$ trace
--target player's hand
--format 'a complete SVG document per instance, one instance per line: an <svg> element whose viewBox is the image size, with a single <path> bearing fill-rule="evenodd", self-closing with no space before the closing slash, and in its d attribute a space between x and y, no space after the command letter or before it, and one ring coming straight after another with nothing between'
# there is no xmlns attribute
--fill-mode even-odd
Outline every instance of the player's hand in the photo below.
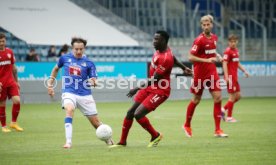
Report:
<svg viewBox="0 0 276 165"><path fill-rule="evenodd" d="M48 87L48 94L51 95L49 96L53 98L55 94L54 91L55 90L51 87Z"/></svg>
<svg viewBox="0 0 276 165"><path fill-rule="evenodd" d="M247 79L249 76L250 76L248 72L246 71L245 70L244 74Z"/></svg>
<svg viewBox="0 0 276 165"><path fill-rule="evenodd" d="M208 58L207 61L209 63L213 63L217 62L217 57L210 57L212 58Z"/></svg>
<svg viewBox="0 0 276 165"><path fill-rule="evenodd" d="M187 66L184 71L185 74L191 76L193 76L193 72L192 69L188 68Z"/></svg>
<svg viewBox="0 0 276 165"><path fill-rule="evenodd" d="M218 53L216 53L217 60L221 62L223 62L223 60L222 56Z"/></svg>
<svg viewBox="0 0 276 165"><path fill-rule="evenodd" d="M93 87L96 87L97 85L96 78L90 78L89 80L91 81L89 81Z"/></svg>
<svg viewBox="0 0 276 165"><path fill-rule="evenodd" d="M2 90L2 83L0 81L0 93Z"/></svg>
<svg viewBox="0 0 276 165"><path fill-rule="evenodd" d="M131 89L127 94L127 97L131 97L135 95L139 89L140 88L133 88L135 89Z"/></svg>
<svg viewBox="0 0 276 165"><path fill-rule="evenodd" d="M223 79L225 80L228 85L229 83L229 77L228 76Z"/></svg>

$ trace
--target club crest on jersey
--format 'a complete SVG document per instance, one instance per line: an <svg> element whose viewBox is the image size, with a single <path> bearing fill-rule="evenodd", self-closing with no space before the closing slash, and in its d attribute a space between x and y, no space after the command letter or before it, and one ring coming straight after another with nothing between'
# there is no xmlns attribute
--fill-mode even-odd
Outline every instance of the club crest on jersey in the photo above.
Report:
<svg viewBox="0 0 276 165"><path fill-rule="evenodd" d="M69 74L72 75L77 76L81 76L81 68L77 66L69 66Z"/></svg>
<svg viewBox="0 0 276 165"><path fill-rule="evenodd" d="M7 55L8 58L11 58L11 54L9 52Z"/></svg>

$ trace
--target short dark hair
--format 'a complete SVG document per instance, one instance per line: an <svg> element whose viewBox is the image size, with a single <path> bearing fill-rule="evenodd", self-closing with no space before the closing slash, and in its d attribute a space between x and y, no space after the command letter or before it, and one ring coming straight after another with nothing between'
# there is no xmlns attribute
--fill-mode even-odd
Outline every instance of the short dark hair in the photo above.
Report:
<svg viewBox="0 0 276 165"><path fill-rule="evenodd" d="M230 34L228 37L228 41L233 40L238 40L238 36L234 35L235 34Z"/></svg>
<svg viewBox="0 0 276 165"><path fill-rule="evenodd" d="M160 34L165 40L167 44L168 42L170 37L168 33L166 31L162 30L159 30L155 32L157 33L155 34Z"/></svg>
<svg viewBox="0 0 276 165"><path fill-rule="evenodd" d="M5 38L6 38L6 37L5 33L1 32L0 33L0 39Z"/></svg>
<svg viewBox="0 0 276 165"><path fill-rule="evenodd" d="M77 37L73 37L71 41L71 43L72 47L75 42L79 43L83 43L85 47L87 43L87 40L86 40L82 38Z"/></svg>

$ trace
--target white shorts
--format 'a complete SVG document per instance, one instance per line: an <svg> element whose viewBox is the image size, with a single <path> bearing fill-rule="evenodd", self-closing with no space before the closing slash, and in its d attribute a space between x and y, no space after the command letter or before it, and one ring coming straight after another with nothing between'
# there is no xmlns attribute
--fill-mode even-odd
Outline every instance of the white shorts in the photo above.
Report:
<svg viewBox="0 0 276 165"><path fill-rule="evenodd" d="M62 107L65 108L63 107L67 104L72 104L74 107L74 109L78 108L83 114L83 115L87 116L96 115L97 113L96 105L94 99L92 95L81 96L70 93L63 93L62 96Z"/></svg>

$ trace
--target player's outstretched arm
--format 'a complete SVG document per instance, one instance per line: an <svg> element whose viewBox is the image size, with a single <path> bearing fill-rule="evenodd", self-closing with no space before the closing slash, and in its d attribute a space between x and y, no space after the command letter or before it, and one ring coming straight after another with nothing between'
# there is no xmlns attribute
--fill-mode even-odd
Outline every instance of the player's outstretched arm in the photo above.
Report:
<svg viewBox="0 0 276 165"><path fill-rule="evenodd" d="M185 74L189 75L193 75L193 71L191 69L186 66L181 62L174 56L174 61L175 65L176 65L181 68L184 72Z"/></svg>
<svg viewBox="0 0 276 165"><path fill-rule="evenodd" d="M160 80L162 77L162 75L160 75L155 72L153 77L149 79L148 80L147 82L141 85L140 86L130 90L127 94L128 97L131 97L135 95L138 91L139 90L146 87L151 85L153 83Z"/></svg>
<svg viewBox="0 0 276 165"><path fill-rule="evenodd" d="M52 97L53 97L55 93L54 92L54 87L53 89L54 82L56 79L59 69L60 68L56 65L52 70L50 78L47 82L48 90L48 94Z"/></svg>
<svg viewBox="0 0 276 165"><path fill-rule="evenodd" d="M241 65L239 62L238 67L244 74L247 79L249 76L250 76L248 72L246 70L242 65L242 63Z"/></svg>

